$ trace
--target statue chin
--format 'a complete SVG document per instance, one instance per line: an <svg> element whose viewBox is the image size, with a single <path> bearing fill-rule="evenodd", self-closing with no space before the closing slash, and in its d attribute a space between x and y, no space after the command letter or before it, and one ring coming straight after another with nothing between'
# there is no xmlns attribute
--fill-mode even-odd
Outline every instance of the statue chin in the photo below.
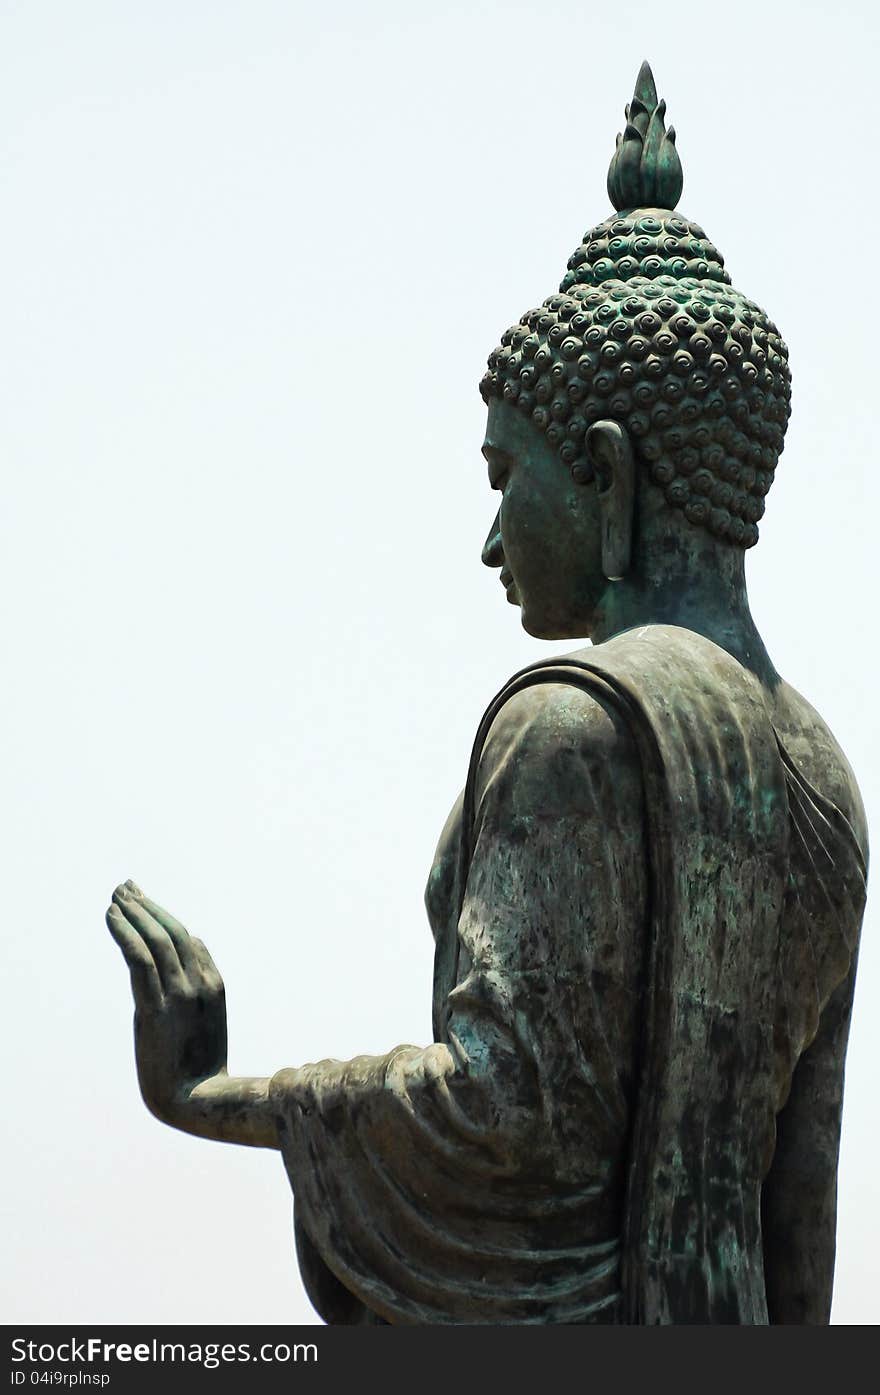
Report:
<svg viewBox="0 0 880 1395"><path fill-rule="evenodd" d="M520 602L522 628L532 637L549 641L586 639L590 637L590 624L585 618L537 610L533 607L527 608Z"/></svg>
<svg viewBox="0 0 880 1395"><path fill-rule="evenodd" d="M550 625L545 617L529 615L531 614L521 605L521 624L526 633L535 638L548 640L562 638L557 629Z"/></svg>

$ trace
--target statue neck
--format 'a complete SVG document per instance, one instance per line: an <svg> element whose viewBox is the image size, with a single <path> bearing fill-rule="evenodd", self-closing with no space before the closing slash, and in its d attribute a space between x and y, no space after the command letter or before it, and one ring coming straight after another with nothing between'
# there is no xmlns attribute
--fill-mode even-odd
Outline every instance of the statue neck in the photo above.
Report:
<svg viewBox="0 0 880 1395"><path fill-rule="evenodd" d="M595 611L591 637L596 644L626 630L649 624L674 625L693 630L725 649L767 685L774 686L779 680L751 614L747 594L743 550L719 543L687 524L687 531L678 530L640 539L638 562L624 578L608 583Z"/></svg>

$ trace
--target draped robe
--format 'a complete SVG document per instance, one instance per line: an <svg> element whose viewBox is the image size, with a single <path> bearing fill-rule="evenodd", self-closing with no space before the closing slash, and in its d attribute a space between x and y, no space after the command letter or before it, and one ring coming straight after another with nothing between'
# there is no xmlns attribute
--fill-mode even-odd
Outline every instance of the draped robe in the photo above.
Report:
<svg viewBox="0 0 880 1395"><path fill-rule="evenodd" d="M445 833L429 883L428 906L436 941L433 1044L278 1072L270 1089L293 1193L299 1261L311 1299L326 1321L414 1323L768 1322L762 1247L761 1193L774 1153L776 1124L799 1060L816 1036L825 1006L853 970L865 892L865 862L845 815L800 773L772 726L759 682L725 651L687 630L654 625L518 674L491 704L478 730L464 795Z"/></svg>

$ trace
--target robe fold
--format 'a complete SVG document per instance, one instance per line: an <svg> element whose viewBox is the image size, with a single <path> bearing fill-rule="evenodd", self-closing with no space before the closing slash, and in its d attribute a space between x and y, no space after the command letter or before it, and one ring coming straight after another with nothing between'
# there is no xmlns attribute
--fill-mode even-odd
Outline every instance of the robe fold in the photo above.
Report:
<svg viewBox="0 0 880 1395"><path fill-rule="evenodd" d="M653 625L517 674L490 705L477 733L462 804L447 832L429 882L428 903L436 939L433 1045L278 1072L270 1089L294 1197L299 1262L310 1298L326 1321L414 1323L768 1322L761 1229L761 1189L773 1156L776 1123L799 1059L815 1037L823 1009L854 964L865 893L865 860L845 816L803 777L773 728L758 681L725 651L687 630Z"/></svg>

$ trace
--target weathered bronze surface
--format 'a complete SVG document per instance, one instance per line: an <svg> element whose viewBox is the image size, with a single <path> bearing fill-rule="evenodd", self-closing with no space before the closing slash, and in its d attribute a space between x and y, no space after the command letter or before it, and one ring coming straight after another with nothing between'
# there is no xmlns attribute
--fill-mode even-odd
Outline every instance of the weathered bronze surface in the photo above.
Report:
<svg viewBox="0 0 880 1395"><path fill-rule="evenodd" d="M281 1150L295 1196L297 1245L303 1277L317 1309L331 1323L827 1323L830 1310L843 1072L865 888L868 834L853 772L822 719L775 671L748 609L744 569L783 444L791 391L786 348L771 320L736 290L703 229L673 211L682 189L682 166L647 64L642 67L607 179L615 214L585 235L557 292L502 336L480 387L489 410L484 453L501 504L483 552L534 637L590 639L593 645L516 674L491 703L477 733L464 791L443 832L428 884L427 907L436 942L433 1044L244 1079L227 1075L224 987L205 946L129 882L117 888L106 920L132 972L138 1076L147 1106L163 1122L205 1137Z"/></svg>

